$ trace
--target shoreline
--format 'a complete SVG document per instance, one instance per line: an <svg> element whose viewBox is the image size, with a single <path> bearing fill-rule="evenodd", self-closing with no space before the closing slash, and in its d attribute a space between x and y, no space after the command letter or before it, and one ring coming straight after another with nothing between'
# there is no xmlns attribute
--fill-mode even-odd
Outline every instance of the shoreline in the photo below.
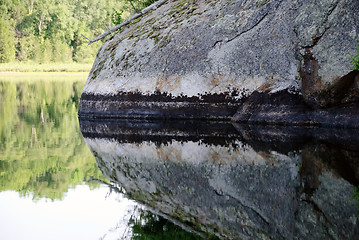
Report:
<svg viewBox="0 0 359 240"><path fill-rule="evenodd" d="M0 70L0 81L60 81L76 81L80 80L85 82L88 76L88 72L1 72Z"/></svg>
<svg viewBox="0 0 359 240"><path fill-rule="evenodd" d="M0 66L0 73L4 73L11 72L11 73L20 72L28 73L37 72L71 72L83 72L87 73L91 70L92 64L92 63L83 64L81 63L48 63L44 64L30 63L23 63L16 62L12 63L1 63Z"/></svg>

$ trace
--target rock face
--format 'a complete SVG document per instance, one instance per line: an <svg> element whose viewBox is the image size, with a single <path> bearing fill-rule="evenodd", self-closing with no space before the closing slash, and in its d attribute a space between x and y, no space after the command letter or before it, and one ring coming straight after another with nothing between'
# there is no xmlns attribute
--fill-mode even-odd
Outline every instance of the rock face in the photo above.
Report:
<svg viewBox="0 0 359 240"><path fill-rule="evenodd" d="M359 233L358 208L358 199L353 199L355 186L359 185L359 136L353 131L340 129L328 130L317 128L267 128L256 126L219 123L197 122L142 122L120 121L104 123L80 121L81 130L86 141L96 158L99 167L107 178L124 188L129 197L146 205L156 212L200 232L215 234L222 239L357 239Z"/></svg>
<svg viewBox="0 0 359 240"><path fill-rule="evenodd" d="M291 93L294 100L300 98L304 99L300 105L304 112L319 108L324 109L323 117L333 114L325 109L339 106L358 109L359 89L359 72L354 70L349 55L355 55L359 37L359 18L355 17L359 11L359 2L355 0L307 0L303 1L291 0L276 1L272 0L172 0L123 29L103 44L99 51L83 91L79 114L83 118L106 118L110 117L133 118L181 118L230 119L240 109L233 119L237 121L247 121L242 115L243 104L252 93L263 93L269 95L279 92ZM306 112L306 124L323 124L312 119Z"/></svg>

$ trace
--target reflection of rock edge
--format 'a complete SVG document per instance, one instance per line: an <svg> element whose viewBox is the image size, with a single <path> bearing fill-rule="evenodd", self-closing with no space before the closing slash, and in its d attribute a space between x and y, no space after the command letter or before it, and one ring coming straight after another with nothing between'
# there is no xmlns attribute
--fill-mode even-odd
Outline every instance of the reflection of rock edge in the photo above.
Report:
<svg viewBox="0 0 359 240"><path fill-rule="evenodd" d="M216 171L208 171L208 168L214 168L204 164L197 164L186 167L187 163L160 162L154 158L146 159L134 159L129 155L109 156L102 155L106 158L97 158L99 165L106 176L126 187L127 191L131 197L147 204L166 213L176 217L183 221L188 221L194 223L200 223L208 217L207 213L216 216L210 209L216 209L221 211L216 213L218 214L221 212L229 215L221 220L223 225L223 220L227 218L231 219L235 216L230 217L230 213L224 209L220 210L217 206L228 206L228 202L235 201L231 204L240 203L246 210L236 210L232 209L230 212L252 211L248 207L248 199L244 196L263 194L263 189L258 191L256 187L253 183L258 182L258 176L261 175L268 177L271 179L268 189L273 189L268 193L263 195L267 196L261 203L255 207L258 211L255 215L262 217L256 220L256 224L261 224L259 219L263 219L262 225L267 233L271 236L276 236L280 238L293 238L296 232L286 232L282 228L280 236L276 229L265 227L265 222L278 221L282 215L277 216L276 220L272 220L265 212L267 208L260 210L265 205L272 201L267 197L274 193L278 194L278 186L285 186L292 190L290 199L295 199L296 193L295 194L296 185L295 181L290 180L286 177L277 177L281 175L274 174L273 170L278 169L279 166L286 166L285 162L282 163L285 165L278 165L275 168L263 165L251 168L249 176L243 170L249 166L233 164L228 166L222 165L219 172L218 178L213 178ZM308 206L306 215L299 214L301 221L307 221L306 219L309 215L313 217L317 216L315 212L318 207L328 205L323 201L330 201L331 198L316 194L311 202L299 202L299 208ZM347 226L353 218L350 206L348 210L339 208L335 216L330 213L330 209L326 208L325 213L321 213L318 216L322 214L327 218L329 217L333 220L341 222L338 226ZM323 229L316 234L321 237L326 236L327 232L320 232L327 227L321 219L314 228L306 222L296 222L295 227L298 235L303 234L302 239L310 239L312 235L303 233L303 227L307 228ZM337 189L334 193L340 199L353 189L346 181L339 179L339 182L329 174L325 174L325 179L328 178L332 183L326 186L332 187L336 186L336 181L343 187L334 187ZM277 222L276 225L287 229L282 222L291 223L291 219L289 215L289 219L284 219L281 223ZM292 206L282 210L288 214L288 209L292 209L293 215L296 208L294 202ZM222 198L227 199L220 204L211 206L212 202L207 201L212 200L217 203ZM231 233L221 232L221 236L231 238L239 235L227 235ZM341 205L349 206L354 205L346 201L338 200ZM253 230L247 229L248 233L253 237L258 237ZM191 217L183 217L187 215L180 208L187 206L187 212ZM142 184L143 182L142 178L153 183L147 186ZM200 191L204 190L212 198L205 195L201 197ZM351 220L345 222L340 220L351 215ZM201 229L208 231L217 225L210 224L209 228ZM336 234L342 232L340 228L334 226ZM249 236L242 232L242 233L237 233L245 239ZM324 189L319 186L321 192L333 194ZM346 236L355 236L355 233L348 231ZM256 174L253 175L258 167L263 169ZM106 148L97 148L98 152L105 151ZM276 181L283 182L277 186L273 186ZM120 149L123 144L119 144L115 149ZM254 187L254 190L247 190L250 186ZM198 201L202 203L201 207L197 205ZM201 215L202 217L198 219L196 213ZM283 203L279 206L283 207L287 205ZM249 217L246 221L251 221L250 213ZM206 188L213 189L212 191L205 190ZM183 181L190 183L183 185ZM212 181L209 174L212 172ZM206 174L201 176L201 171ZM88 143L92 146L94 145L90 143L88 138ZM253 199L249 203L253 205ZM295 229L293 225L289 229ZM207 186L207 177L208 183L213 182ZM207 204L210 206L202 208ZM218 225L217 229L222 229ZM207 169L203 172L202 168ZM126 168L129 172L125 173ZM191 178L195 181L193 184ZM337 191L341 189L342 193ZM286 193L283 197L288 196ZM157 176L159 172L161 176ZM239 185L236 183L244 183ZM339 215L343 212L343 216ZM168 179L173 178L173 181ZM181 170L174 170L177 168ZM112 144L116 143L111 141ZM169 211L170 208L173 212ZM276 192L270 192L274 190ZM263 170L268 169L269 171ZM291 172L283 171L288 173Z"/></svg>

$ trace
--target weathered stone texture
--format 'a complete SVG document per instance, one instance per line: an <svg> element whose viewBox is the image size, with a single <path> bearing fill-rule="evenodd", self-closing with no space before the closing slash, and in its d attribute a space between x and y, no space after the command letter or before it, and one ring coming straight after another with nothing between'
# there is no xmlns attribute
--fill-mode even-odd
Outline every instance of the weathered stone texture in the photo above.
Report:
<svg viewBox="0 0 359 240"><path fill-rule="evenodd" d="M340 104L357 102L359 97L358 72L351 72L354 68L348 55L355 55L359 36L359 20L356 16L359 11L359 2L355 0L307 0L303 1L291 0L276 1L240 0L179 0L169 2L141 18L122 30L104 43L99 52L84 88L84 96L96 95L117 97L129 94L139 93L144 96L167 95L171 98L164 101L152 98L154 110L142 108L138 110L146 113L132 116L139 117L154 116L168 118L160 109L162 102L173 102L172 98L183 97L183 104L193 97L201 99L209 95L214 96L226 93L228 98L240 104L251 94L256 91L270 94L284 90L302 96L307 107L320 108L332 107ZM106 100L96 100L99 106L93 107L89 101L94 100L87 97L81 100L80 113L88 116L106 114L116 117L128 117L121 114L121 102L111 108L100 107ZM218 115L210 113L199 116L225 119L231 118L234 113L224 106ZM178 110L175 106L169 108L175 115ZM214 102L223 104L223 99L219 98ZM191 112L176 115L191 116ZM193 108L193 104L188 104L189 108Z"/></svg>
<svg viewBox="0 0 359 240"><path fill-rule="evenodd" d="M222 239L356 239L359 229L357 200L351 201L354 193L354 187L359 184L358 151L359 136L351 130L330 130L310 128L265 128L260 126L236 125L238 132L229 124L220 123L176 122L157 122L117 121L105 123L80 122L81 130L87 143L96 157L99 167L107 178L124 188L129 197L138 201L161 213L179 221L197 231L215 234Z"/></svg>

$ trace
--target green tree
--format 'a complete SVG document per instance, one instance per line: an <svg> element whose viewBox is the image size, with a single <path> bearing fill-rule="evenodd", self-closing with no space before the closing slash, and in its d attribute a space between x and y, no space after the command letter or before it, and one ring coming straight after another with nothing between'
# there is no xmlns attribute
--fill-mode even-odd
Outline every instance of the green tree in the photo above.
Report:
<svg viewBox="0 0 359 240"><path fill-rule="evenodd" d="M76 62L83 63L91 63L96 56L100 43L95 43L89 46L88 47L87 43L83 43L82 45L78 46L74 59Z"/></svg>
<svg viewBox="0 0 359 240"><path fill-rule="evenodd" d="M122 0L26 0L25 2L20 0L0 0L0 15L3 21L1 23L1 40L12 41L13 48L6 48L3 43L1 48L12 51L11 56L16 56L17 60L22 61L48 62L50 57L51 61L61 62L67 62L71 61L84 62L89 62L93 61L99 45L88 47L87 52L85 46L85 42L81 34L88 36L98 35L107 30L106 26L111 27L115 9L123 9L125 4ZM53 54L43 53L48 51L50 42L53 50ZM117 10L122 13L116 19L124 18L127 13ZM38 46L44 44L47 46Z"/></svg>
<svg viewBox="0 0 359 240"><path fill-rule="evenodd" d="M52 61L53 57L53 50L52 45L49 39L47 39L39 38L39 42L37 42L35 50L35 54L34 59L37 63L48 63Z"/></svg>
<svg viewBox="0 0 359 240"><path fill-rule="evenodd" d="M132 227L133 233L132 240L158 240L162 239L183 240L198 240L203 238L193 233L188 232L184 230L167 220L154 214L147 210L141 210L139 217L134 219L130 219L129 226ZM208 235L206 239L213 240L219 239L217 237L212 235Z"/></svg>
<svg viewBox="0 0 359 240"><path fill-rule="evenodd" d="M357 53L356 57L354 56L350 56L351 59L354 66L355 71L356 70L359 70L359 38L358 40Z"/></svg>
<svg viewBox="0 0 359 240"><path fill-rule="evenodd" d="M72 16L72 15L68 7L64 4L56 4L52 9L50 13L50 16L51 20L47 25L46 33L45 34L45 38L47 38L53 40L55 39L60 40L70 46L72 39L73 41L74 32L76 28L76 24L78 24L78 20Z"/></svg>
<svg viewBox="0 0 359 240"><path fill-rule="evenodd" d="M158 0L121 0L127 5L124 5L128 8L126 9L130 9L131 12L136 12L143 9L144 8L152 4Z"/></svg>
<svg viewBox="0 0 359 240"><path fill-rule="evenodd" d="M17 47L17 59L21 61L25 61L27 60L34 59L35 53L35 49L38 43L38 38L33 35L28 35L30 36L26 36L22 37L21 41L18 42Z"/></svg>
<svg viewBox="0 0 359 240"><path fill-rule="evenodd" d="M28 14L32 14L34 7L35 0L26 0L26 4L28 12Z"/></svg>
<svg viewBox="0 0 359 240"><path fill-rule="evenodd" d="M0 16L5 20L10 21L11 25L10 23L11 28L14 28L17 23L25 16L26 12L26 8L24 5L22 0L0 0Z"/></svg>
<svg viewBox="0 0 359 240"><path fill-rule="evenodd" d="M9 26L6 21L1 18L0 19L0 63L5 63L14 60L15 56L15 49L12 35L10 31Z"/></svg>
<svg viewBox="0 0 359 240"><path fill-rule="evenodd" d="M67 62L72 61L72 52L70 46L60 40L60 38L56 39L55 37L55 40L53 44L53 61L56 62Z"/></svg>
<svg viewBox="0 0 359 240"><path fill-rule="evenodd" d="M51 12L53 8L53 4L54 4L53 0L37 0L35 3L36 6L31 15L34 15L36 27L37 27L37 35L41 35L43 30L46 30L47 26L52 20L51 16Z"/></svg>

